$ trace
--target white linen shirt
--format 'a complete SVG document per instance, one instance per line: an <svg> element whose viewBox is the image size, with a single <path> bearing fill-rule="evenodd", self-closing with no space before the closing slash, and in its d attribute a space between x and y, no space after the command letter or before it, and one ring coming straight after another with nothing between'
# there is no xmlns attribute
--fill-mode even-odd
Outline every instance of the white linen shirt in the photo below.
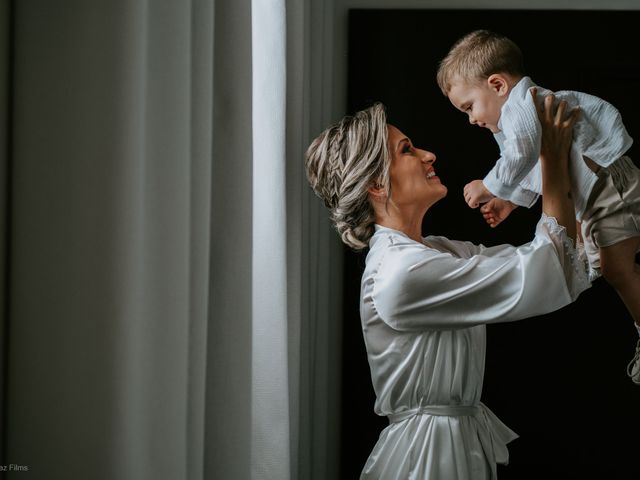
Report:
<svg viewBox="0 0 640 480"><path fill-rule="evenodd" d="M529 90L535 85L529 77L523 77L513 88L501 110L501 115L497 126L500 130L494 137L500 149L500 157L483 180L484 185L492 194L521 206L531 207L542 192L542 185L539 158L541 135L541 128ZM565 90L554 93L557 98L566 100L569 108L580 105L581 112L575 124L570 159L570 172L577 220L581 221L589 196L598 177L584 162L583 156L589 158L602 167L607 167L622 156L631 146L633 141L623 124L620 113L614 106L602 99L582 92ZM552 91L537 86L541 100Z"/></svg>
<svg viewBox="0 0 640 480"><path fill-rule="evenodd" d="M361 474L361 479L390 480L487 480L496 478L496 463L507 463L508 455L506 444L517 436L480 402L485 364L485 323L508 322L546 313L567 305L589 286L586 263L575 251L563 228L552 218L543 215L537 226L534 240L519 247L507 245L490 247L433 236L425 237L422 243L416 242L401 232L376 225L362 278L360 309L364 337L376 400L374 410L378 415L389 416L391 423L381 434Z"/></svg>

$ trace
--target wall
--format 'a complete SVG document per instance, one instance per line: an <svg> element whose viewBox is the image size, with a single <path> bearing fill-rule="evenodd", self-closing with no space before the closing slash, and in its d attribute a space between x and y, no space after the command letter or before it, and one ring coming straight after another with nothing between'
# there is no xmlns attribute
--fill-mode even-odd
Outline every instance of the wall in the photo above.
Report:
<svg viewBox="0 0 640 480"><path fill-rule="evenodd" d="M534 354L536 349L530 346L531 339L542 340L544 336L536 324L526 323L499 327L502 331L502 336L494 335L493 344L489 344L490 353L495 352L500 354L489 357L487 367L489 378L485 385L488 397L500 413L506 414L507 423L523 434L523 438L512 445L514 460L510 470L507 466L504 476L528 469L522 460L531 461L532 448L537 450L544 441L544 435L548 434L550 438L547 445L552 455L565 448L568 459L572 454L578 459L586 450L576 453L581 447L580 441L571 441L571 437L584 428L584 416L575 410L566 418L566 432L559 437L551 432L536 432L531 425L527 425L528 419L524 419L518 409L539 401L548 401L546 389L550 387L551 394L563 392L562 398L587 411L592 404L606 391L611 395L623 395L624 411L630 411L628 402L635 400L637 394L626 378L621 379L619 388L609 389L618 381L617 377L623 376L624 364L620 362L620 355L614 352L615 362L610 356L600 364L600 368L611 372L603 375L602 371L595 371L591 377L584 371L575 370L574 358L597 347L598 333L573 332L572 327L566 327L566 319L560 315L549 319L552 324L555 318L563 322L563 326L559 332L551 327L551 336L542 350L551 354L541 356L537 361L541 371L555 368L553 362L557 362L558 374L540 381L538 386L516 377L511 391L504 386L505 367L495 364L498 358L511 354L518 354L518 349L522 347ZM345 393L351 388L360 401L354 398L344 400L344 412L350 414L342 420L347 430L359 433L353 435L345 434L343 453L343 478L351 478L361 465L348 465L357 456L356 463L361 461L375 441L375 434L386 425L385 419L379 419L372 415L357 418L360 414L359 409L372 410L372 397L369 393L370 385L367 377L360 383L352 371L344 373L347 381L353 385L345 385ZM347 39L347 15L349 8L418 8L424 6L426 2L400 2L352 1L343 2L336 6L335 14L336 18L332 37L334 54L331 66L334 80L332 84L334 117L339 118L347 108L347 62L348 58ZM352 324L352 334L345 333L345 342L354 342L345 347L346 368L353 368L353 364L360 364L362 377L367 375L364 350L357 351L362 340L361 335L357 330L357 310L348 313L349 308L345 306L344 325ZM571 4L577 2L565 2L550 4L551 2L501 2L485 2L480 5L473 3L474 8L491 8L503 6L507 9L571 9ZM598 292L589 292L589 297L584 299L578 308L588 312L599 304L614 305L614 315L625 316L625 311L621 309L617 298L599 287ZM348 303L350 296L357 295L357 288L348 286L358 274L360 258L354 259L345 251L346 260L345 265L345 297ZM624 336L627 329L613 327L603 332L601 338L607 344L600 350L601 354L614 348L615 342L633 340ZM612 4L600 5L604 2L581 2L584 10L594 9L640 9L627 2L619 2ZM627 457L622 452L617 460L605 447L601 452L601 463L622 469ZM436 8L467 7L461 2L439 3L429 2ZM523 374L530 374L537 359L530 357L522 367ZM508 406L504 404L520 395L527 396L521 404ZM537 462L536 466L552 465L555 460L550 457ZM569 44L580 42L579 37L560 35L560 40L570 39ZM616 377L616 381L607 377L600 383L597 377L606 375ZM497 344L510 338L513 343L507 346ZM425 79L425 88L436 88L434 83L430 86ZM586 338L590 345L584 345L579 341ZM608 414L606 418L615 422L613 414ZM589 458L595 463L596 456L592 452ZM429 36L429 28L425 25L425 37ZM624 357L631 356L632 351L625 351ZM589 381L594 381L590 386L585 386ZM566 373L567 377L563 377L560 372ZM567 358L562 357L563 352L567 354ZM591 435L587 434L584 438L589 439ZM513 396L513 388L518 392ZM566 439L566 445L560 445ZM367 433L372 435L366 439ZM544 328L549 328L549 322ZM624 323L624 328L630 326ZM614 365L620 364L620 369ZM578 382L584 382L580 387Z"/></svg>

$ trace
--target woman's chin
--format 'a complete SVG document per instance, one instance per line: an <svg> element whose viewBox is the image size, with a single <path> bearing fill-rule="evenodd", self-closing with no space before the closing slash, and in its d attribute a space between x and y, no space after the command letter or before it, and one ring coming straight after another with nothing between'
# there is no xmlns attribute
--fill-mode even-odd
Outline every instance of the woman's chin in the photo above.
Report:
<svg viewBox="0 0 640 480"><path fill-rule="evenodd" d="M442 184L442 189L439 191L437 196L435 195L432 196L431 199L427 208L429 208L439 201L446 197L448 192L448 189L443 185Z"/></svg>

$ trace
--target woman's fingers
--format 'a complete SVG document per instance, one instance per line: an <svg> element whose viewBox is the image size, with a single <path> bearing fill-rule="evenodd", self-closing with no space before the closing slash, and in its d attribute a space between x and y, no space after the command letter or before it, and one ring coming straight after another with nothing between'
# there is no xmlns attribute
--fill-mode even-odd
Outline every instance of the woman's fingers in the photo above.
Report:
<svg viewBox="0 0 640 480"><path fill-rule="evenodd" d="M561 124L564 120L567 103L565 100L561 100L558 105L555 116L555 120L556 124Z"/></svg>
<svg viewBox="0 0 640 480"><path fill-rule="evenodd" d="M580 113L580 107L578 106L573 108L569 115L565 120L563 126L567 128L573 128L574 124L575 124Z"/></svg>
<svg viewBox="0 0 640 480"><path fill-rule="evenodd" d="M537 88L533 86L530 90L530 93L532 97L538 116L538 118L541 118L541 113L542 115L543 108L540 102L538 102L537 97Z"/></svg>
<svg viewBox="0 0 640 480"><path fill-rule="evenodd" d="M538 91L536 87L532 87L530 90L538 116L541 120L544 119L548 124L552 124L566 128L572 128L577 120L580 113L580 108L579 106L572 108L569 114L565 114L569 104L564 100L560 100L554 109L556 98L554 94L550 94L545 96L542 103L537 101L537 95Z"/></svg>
<svg viewBox="0 0 640 480"><path fill-rule="evenodd" d="M553 123L562 121L562 118L566 109L566 103L567 102L561 101L557 109L554 110L555 96L551 94L545 96L542 103L537 101L537 96L538 90L534 86L530 90L538 116L540 119L544 118L546 122L553 124ZM564 102L564 105L561 104Z"/></svg>
<svg viewBox="0 0 640 480"><path fill-rule="evenodd" d="M551 94L544 97L544 110L545 120L549 123L553 124L554 116L554 110L553 108L555 100L555 95Z"/></svg>

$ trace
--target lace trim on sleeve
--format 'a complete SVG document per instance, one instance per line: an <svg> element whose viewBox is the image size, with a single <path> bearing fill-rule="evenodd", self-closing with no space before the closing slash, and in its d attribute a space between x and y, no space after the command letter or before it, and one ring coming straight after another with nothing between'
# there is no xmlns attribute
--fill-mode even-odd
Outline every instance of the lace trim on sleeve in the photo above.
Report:
<svg viewBox="0 0 640 480"><path fill-rule="evenodd" d="M593 276L590 270L589 263L582 243L578 241L574 246L574 241L567 235L566 228L558 223L556 218L548 216L543 213L538 228L544 229L553 243L556 249L566 277L568 287L574 301L580 293L590 287Z"/></svg>

